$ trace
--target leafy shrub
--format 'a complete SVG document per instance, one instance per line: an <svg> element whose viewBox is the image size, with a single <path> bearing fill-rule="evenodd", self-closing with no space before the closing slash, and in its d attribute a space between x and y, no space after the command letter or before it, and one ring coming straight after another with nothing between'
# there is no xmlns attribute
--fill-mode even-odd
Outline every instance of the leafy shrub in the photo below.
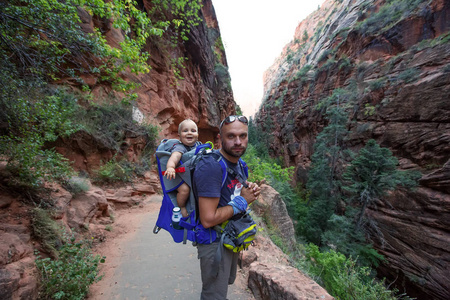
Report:
<svg viewBox="0 0 450 300"><path fill-rule="evenodd" d="M379 34L395 25L398 21L411 15L418 6L425 1L419 0L387 0L383 6L376 12L360 23L358 25L359 30L363 33L368 34L378 33Z"/></svg>
<svg viewBox="0 0 450 300"><path fill-rule="evenodd" d="M374 80L369 83L369 89L372 91L378 90L384 87L386 83L386 79L384 78L379 78L381 79Z"/></svg>
<svg viewBox="0 0 450 300"><path fill-rule="evenodd" d="M341 69L345 68L350 67L352 66L352 62L351 62L350 58L346 57L348 56L343 56L339 61L339 69Z"/></svg>
<svg viewBox="0 0 450 300"><path fill-rule="evenodd" d="M134 169L131 163L124 160L118 162L114 160L111 160L106 163L100 166L100 167L96 172L96 182L102 182L111 183L120 181L121 182L129 182L133 178L134 172L133 174Z"/></svg>
<svg viewBox="0 0 450 300"><path fill-rule="evenodd" d="M367 244L364 232L356 229L356 226L353 220L357 212L352 207L347 207L347 211L345 216L341 216L333 214L327 222L327 230L322 234L321 238L323 246L322 249L332 249L340 252L348 257L358 257L358 264L369 267L378 266L380 261L384 260L384 256L380 254L373 248L371 244Z"/></svg>
<svg viewBox="0 0 450 300"><path fill-rule="evenodd" d="M44 249L53 256L58 255L56 250L62 243L63 237L63 233L62 229L51 216L50 211L40 208L34 208L32 211L31 228L32 226L33 235L39 240L40 240Z"/></svg>
<svg viewBox="0 0 450 300"><path fill-rule="evenodd" d="M247 154L254 150L253 156L258 157L263 160L269 159L269 151L268 151L270 143L273 138L269 133L272 129L272 119L269 117L266 121L263 128L257 127L251 117L250 119L248 128L249 132L249 143L250 149L247 150ZM268 106L269 104L265 102L264 106Z"/></svg>
<svg viewBox="0 0 450 300"><path fill-rule="evenodd" d="M278 182L284 182L289 183L293 174L294 167L283 168L277 163L273 161L260 159L256 154L255 148L251 145L248 146L244 159L248 165L251 172L250 175L250 181L258 181L267 180L269 184L274 184Z"/></svg>
<svg viewBox="0 0 450 300"><path fill-rule="evenodd" d="M396 290L389 290L384 286L383 282L379 282L370 276L370 269L366 267L358 267L355 260L351 258L347 258L342 254L333 250L321 253L316 245L310 244L306 248L306 256L310 263L310 267L309 272L318 278L322 281L327 291L333 296L339 299L346 300L355 300L359 299L376 300L389 300L400 299L395 296Z"/></svg>
<svg viewBox="0 0 450 300"><path fill-rule="evenodd" d="M419 70L416 68L412 68L404 71L399 74L398 79L403 81L406 83L410 83L416 81L418 77L420 74L420 70Z"/></svg>
<svg viewBox="0 0 450 300"><path fill-rule="evenodd" d="M305 43L308 39L309 37L307 32L306 29L305 29L302 36L302 41Z"/></svg>
<svg viewBox="0 0 450 300"><path fill-rule="evenodd" d="M98 264L104 262L105 257L101 258L99 255L93 256L89 248L85 242L75 242L75 237L69 238L66 237L66 241L58 250L58 254L57 259L43 258L38 255L36 261L36 265L39 270L41 275L40 299L58 299L79 300L84 299L91 284L100 280L102 276L98 276Z"/></svg>
<svg viewBox="0 0 450 300"><path fill-rule="evenodd" d="M303 79L303 78L312 67L312 66L308 64L304 66L296 73L295 78L296 79L301 78L299 79Z"/></svg>
<svg viewBox="0 0 450 300"><path fill-rule="evenodd" d="M250 170L250 176L249 180L259 182L264 180L276 190L280 195L285 204L290 216L296 223L300 218L300 210L304 207L300 204L304 202L305 194L302 190L297 190L291 186L292 177L294 171L294 167L283 168L275 161L267 158L263 160L258 157L255 147L250 144L246 152L244 159L248 165Z"/></svg>
<svg viewBox="0 0 450 300"><path fill-rule="evenodd" d="M64 188L74 195L84 192L88 191L90 187L90 183L88 179L83 177L73 176L64 184Z"/></svg>
<svg viewBox="0 0 450 300"><path fill-rule="evenodd" d="M364 115L366 116L370 116L374 115L376 111L376 107L368 103L366 103L364 109Z"/></svg>
<svg viewBox="0 0 450 300"><path fill-rule="evenodd" d="M134 136L142 136L146 137L143 155L148 155L156 149L156 139L158 135L158 127L148 124L138 124L132 119L133 110L133 106L127 103L120 102L115 99L111 99L111 103L105 103L101 105L93 105L85 109L79 109L74 117L79 121L80 126L108 148L120 151L120 147L127 135L132 132Z"/></svg>
<svg viewBox="0 0 450 300"><path fill-rule="evenodd" d="M332 54L332 50L331 49L327 49L323 51L319 57L317 61L318 61L319 64L321 62L329 59L329 55Z"/></svg>
<svg viewBox="0 0 450 300"><path fill-rule="evenodd" d="M53 150L44 148L45 143L55 141L57 137L71 134L79 128L72 120L72 115L75 110L75 99L70 95L59 89L46 89L42 86L33 86L33 82L23 82L17 89L15 94L9 91L0 100L0 107L2 112L0 121L8 124L7 129L0 134L0 153L7 164L7 168L12 175L9 184L15 186L33 189L40 187L43 181L64 181L72 174L72 170L67 159ZM18 82L10 83L8 89L13 88Z"/></svg>

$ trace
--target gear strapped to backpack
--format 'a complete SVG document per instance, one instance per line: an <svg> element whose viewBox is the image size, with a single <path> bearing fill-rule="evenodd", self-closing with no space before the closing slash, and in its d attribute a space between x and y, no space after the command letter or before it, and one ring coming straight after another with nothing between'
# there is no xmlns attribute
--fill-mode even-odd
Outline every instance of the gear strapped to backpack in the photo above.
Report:
<svg viewBox="0 0 450 300"><path fill-rule="evenodd" d="M215 226L215 230L221 233L221 243L224 247L233 251L234 252L238 252L242 250L246 250L250 246L254 239L257 231L256 224L251 217L248 211L246 212L235 216L231 219L226 221L219 226Z"/></svg>
<svg viewBox="0 0 450 300"><path fill-rule="evenodd" d="M226 163L220 154L211 151L213 144L209 142L198 146L194 150L184 153L180 162L181 166L176 169L177 175L175 179L169 180L163 176L171 151L176 143L180 143L180 141L175 139L164 139L157 148L156 155L161 185L163 192L163 198L157 222L153 231L156 235L162 228L166 230L172 235L174 241L178 243L181 242L185 243L189 240L195 243L206 244L212 243L220 237L221 245L236 252L247 249L255 237L256 231L256 225L248 213L236 215L231 219L216 227L206 229L200 224L198 213L198 200L194 192L192 181L192 175L198 161L205 155L210 155L222 166L222 187L225 183L228 175L235 178L245 186L247 186L245 180L235 172L227 167ZM189 216L181 219L179 225L182 229L175 229L172 225L172 210L177 204L176 200L177 188L185 181L190 187L190 196L186 206ZM243 170L246 177L248 177L248 168L244 161L239 158L239 164Z"/></svg>

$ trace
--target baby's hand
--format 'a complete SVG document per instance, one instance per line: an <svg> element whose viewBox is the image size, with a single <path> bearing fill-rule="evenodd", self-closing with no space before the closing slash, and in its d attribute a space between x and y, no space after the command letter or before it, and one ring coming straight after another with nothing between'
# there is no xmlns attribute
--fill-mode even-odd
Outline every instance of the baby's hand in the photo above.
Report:
<svg viewBox="0 0 450 300"><path fill-rule="evenodd" d="M175 173L175 169L170 167L166 169L164 176L168 179L174 179L176 175Z"/></svg>

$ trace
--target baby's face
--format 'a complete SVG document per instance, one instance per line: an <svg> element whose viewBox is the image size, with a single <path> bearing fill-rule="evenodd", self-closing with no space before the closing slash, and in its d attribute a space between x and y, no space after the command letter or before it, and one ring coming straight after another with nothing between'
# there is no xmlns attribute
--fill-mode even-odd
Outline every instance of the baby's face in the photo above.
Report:
<svg viewBox="0 0 450 300"><path fill-rule="evenodd" d="M198 139L198 130L196 124L193 122L187 122L183 124L182 123L181 129L179 134L180 138L180 140L184 145L191 146L195 145Z"/></svg>

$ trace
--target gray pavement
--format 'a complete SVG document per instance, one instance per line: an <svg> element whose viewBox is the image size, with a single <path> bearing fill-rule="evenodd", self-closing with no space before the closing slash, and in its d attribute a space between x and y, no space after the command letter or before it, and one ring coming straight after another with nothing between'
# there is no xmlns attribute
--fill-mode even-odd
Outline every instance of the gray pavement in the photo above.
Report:
<svg viewBox="0 0 450 300"><path fill-rule="evenodd" d="M157 235L152 232L159 211L157 211L151 213L147 216L132 238L125 241L120 245L122 252L119 264L114 271L113 277L107 280L112 283L107 291L103 291L101 299L115 299L126 300L143 299L147 300L174 299L183 300L200 299L201 283L199 262L197 258L197 250L189 241L186 245L174 243L168 232L161 230ZM228 294L228 300L245 300L254 299L241 282L230 286Z"/></svg>

